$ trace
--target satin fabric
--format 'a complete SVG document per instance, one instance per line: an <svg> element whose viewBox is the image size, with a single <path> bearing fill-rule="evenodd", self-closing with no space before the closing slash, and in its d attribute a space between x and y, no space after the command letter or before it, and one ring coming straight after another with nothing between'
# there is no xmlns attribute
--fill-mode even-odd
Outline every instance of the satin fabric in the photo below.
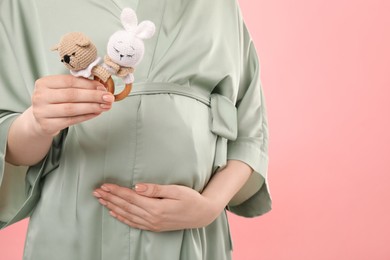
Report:
<svg viewBox="0 0 390 260"><path fill-rule="evenodd" d="M227 209L239 215L250 217L261 215L270 210L271 201L267 181L268 153L268 130L266 112L259 76L259 66L255 49L243 22L237 2L232 0L170 0L116 1L2 0L0 4L0 169L0 224L2 228L31 215L26 241L24 260L80 259L167 260L231 259L231 243L227 218L225 211L210 225L203 228L157 233L130 228L111 217L92 195L92 191L103 183L108 182L130 187L139 182L185 185L201 192L217 169L224 166L228 159L242 160L253 168L255 172L239 194L240 202L229 205ZM4 162L8 131L12 121L30 105L35 80L46 75L69 73L61 63L57 53L50 51L64 33L79 31L89 36L96 45L100 56L104 55L109 35L122 28L118 17L125 6L136 10L139 20L152 20L156 26L156 35L146 42L144 59L135 70L135 82L133 91L125 100L115 103L111 110L94 119L65 129L56 137L48 154L40 163L31 167L17 167ZM120 79L114 78L118 91L124 86Z"/></svg>

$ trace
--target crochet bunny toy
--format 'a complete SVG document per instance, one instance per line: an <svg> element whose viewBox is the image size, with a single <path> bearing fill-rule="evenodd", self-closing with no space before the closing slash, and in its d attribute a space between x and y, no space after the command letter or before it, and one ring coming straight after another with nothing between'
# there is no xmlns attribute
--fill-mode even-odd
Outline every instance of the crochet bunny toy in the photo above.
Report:
<svg viewBox="0 0 390 260"><path fill-rule="evenodd" d="M138 20L135 12L130 8L124 8L121 14L121 21L125 30L121 30L114 33L109 39L107 47L107 54L104 59L103 67L107 69L112 74L121 77L126 84L126 87L134 81L133 71L135 66L142 60L145 48L142 40L151 38L155 31L155 25L150 21L143 21L138 26Z"/></svg>
<svg viewBox="0 0 390 260"><path fill-rule="evenodd" d="M145 48L143 40L152 37L156 28L153 23L149 21L144 21L139 24L135 12L130 8L126 8L122 10L121 19L122 24L125 30L121 30L114 33L110 38L107 47L107 54L104 59L104 63L101 65L101 58L97 56L97 51L95 45L83 34L79 32L68 33L61 38L60 43L55 46L52 50L58 50L62 61L74 76L79 76L89 78L93 76L95 80L102 82L109 91L115 95L115 101L123 100L130 93L134 79L133 73L135 66L139 64L143 57ZM126 85L123 91L118 94L114 94L115 88L111 75L115 75L121 77Z"/></svg>

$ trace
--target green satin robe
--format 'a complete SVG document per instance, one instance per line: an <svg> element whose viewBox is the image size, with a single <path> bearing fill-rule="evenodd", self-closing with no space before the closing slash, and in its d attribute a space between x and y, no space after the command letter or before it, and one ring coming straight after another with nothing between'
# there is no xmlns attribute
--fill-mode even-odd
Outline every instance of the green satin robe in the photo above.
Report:
<svg viewBox="0 0 390 260"><path fill-rule="evenodd" d="M254 173L240 194L247 197L241 204L226 207L236 214L248 217L258 216L270 210L271 202L267 185L268 149L268 132L266 112L259 76L259 66L254 46L243 22L237 2L233 0L90 0L86 1L74 0L0 0L0 227L3 228L30 215L24 255L24 260L112 260L196 260L201 259L218 260L231 259L231 244L226 212L222 213L212 224L203 228L156 233L131 228L111 217L92 195L94 189L107 182L129 187L138 182L185 185L201 192L217 168L225 165L227 159L241 160L254 168ZM124 6L136 10L139 21L150 20L156 24L156 32L152 39L146 40L145 57L135 71L135 82L133 91L125 100L115 103L111 110L94 119L65 129L56 137L48 154L40 163L31 167L18 167L7 164L4 160L9 126L17 116L30 106L35 81L39 78L48 75L69 73L60 61L57 53L50 50L66 32L79 31L88 35L97 46L100 57L104 56L108 39L113 32L122 29L119 17ZM121 80L115 79L118 91L123 84Z"/></svg>

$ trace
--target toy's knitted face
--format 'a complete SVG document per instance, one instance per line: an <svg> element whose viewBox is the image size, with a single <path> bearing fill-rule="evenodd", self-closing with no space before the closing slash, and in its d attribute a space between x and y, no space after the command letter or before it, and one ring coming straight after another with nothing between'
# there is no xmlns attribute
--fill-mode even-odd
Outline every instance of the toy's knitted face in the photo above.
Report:
<svg viewBox="0 0 390 260"><path fill-rule="evenodd" d="M97 56L97 50L93 43L84 35L82 33L75 32L64 35L61 39L60 43L53 49L58 51L62 62L68 69L76 71L87 68L89 64L96 60Z"/></svg>
<svg viewBox="0 0 390 260"><path fill-rule="evenodd" d="M107 47L107 53L110 58L116 63L121 66L126 67L135 67L141 60L144 54L144 45L143 41L123 31L120 31L113 34L110 38Z"/></svg>

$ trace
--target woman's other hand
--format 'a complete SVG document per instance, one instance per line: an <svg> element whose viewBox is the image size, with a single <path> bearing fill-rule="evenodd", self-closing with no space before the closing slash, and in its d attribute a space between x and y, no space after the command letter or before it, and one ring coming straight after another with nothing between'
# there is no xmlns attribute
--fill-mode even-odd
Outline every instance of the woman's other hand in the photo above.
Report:
<svg viewBox="0 0 390 260"><path fill-rule="evenodd" d="M192 228L197 228L206 226L216 219L221 213L232 198L244 185L254 170L242 161L233 160L229 160L227 166L214 175L202 193L196 191L185 186L175 185L137 184L133 190L128 188L112 184L104 184L93 192L94 196L98 198L99 202L107 208L112 216L131 227L158 232Z"/></svg>
<svg viewBox="0 0 390 260"><path fill-rule="evenodd" d="M120 221L130 226L135 228L157 232L176 230L190 228L196 228L205 226L211 223L220 213L223 209L225 205L217 205L193 189L184 186L176 185L168 185L146 184L142 183L135 186L134 190L116 185L112 184L105 184L100 188L94 191L94 196L98 198L100 203L108 209L111 215Z"/></svg>

